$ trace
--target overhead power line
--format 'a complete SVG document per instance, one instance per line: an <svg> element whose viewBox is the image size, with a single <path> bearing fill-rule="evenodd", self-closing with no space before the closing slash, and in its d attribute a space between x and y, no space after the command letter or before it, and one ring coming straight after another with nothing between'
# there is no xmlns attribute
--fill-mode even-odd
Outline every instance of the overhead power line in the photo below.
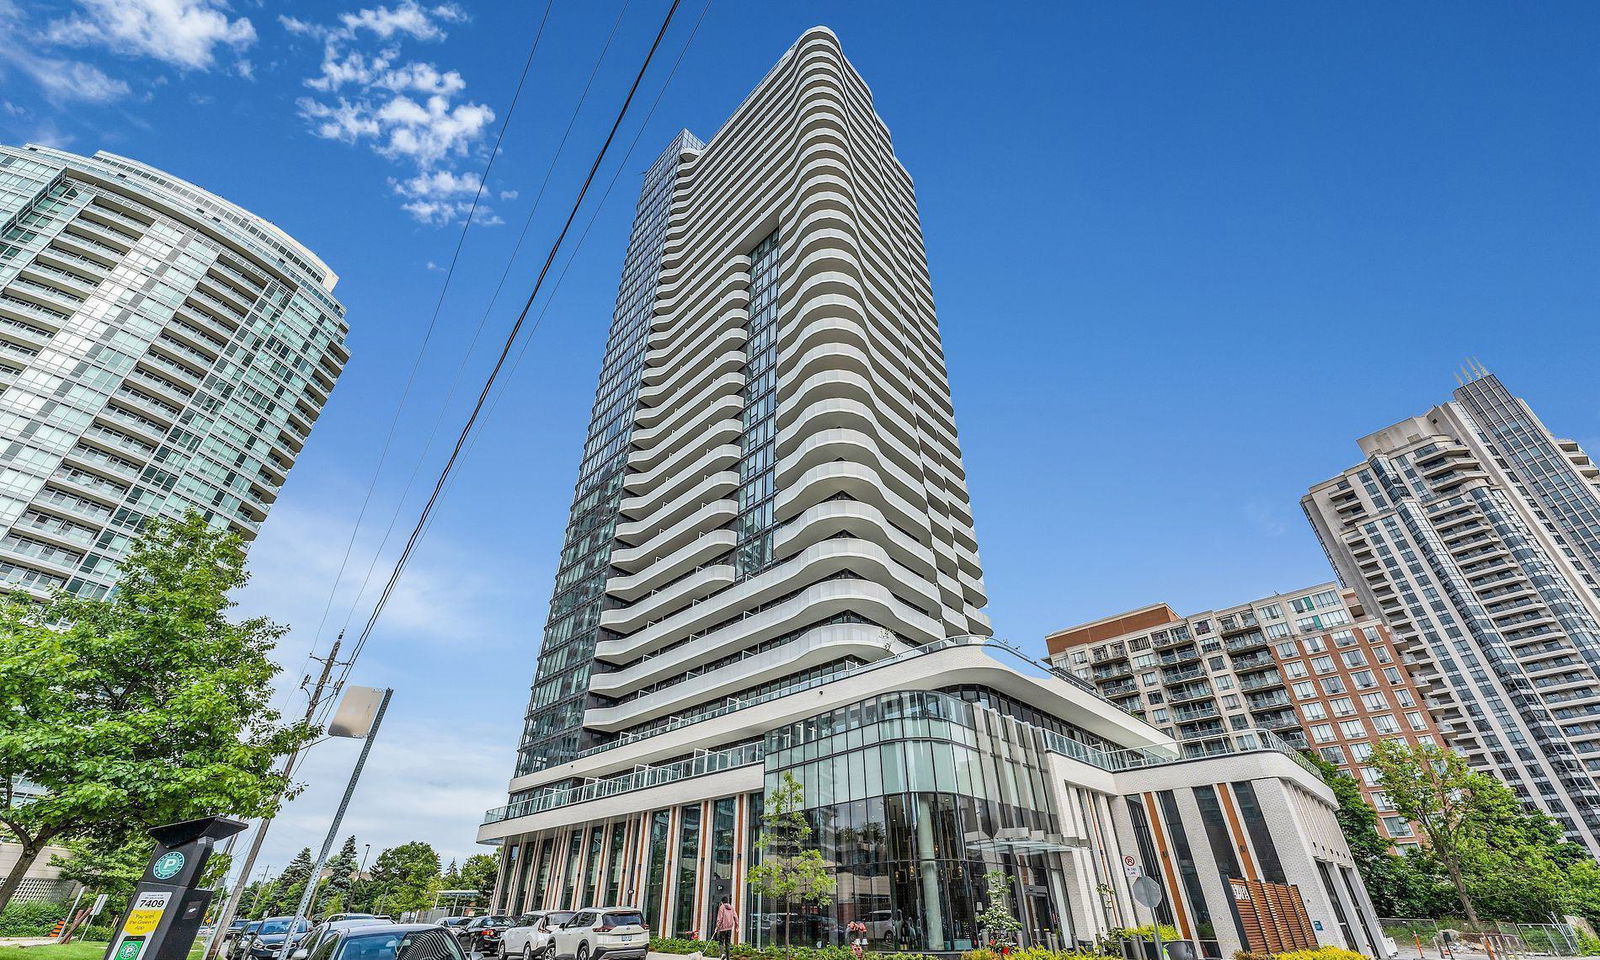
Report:
<svg viewBox="0 0 1600 960"><path fill-rule="evenodd" d="M313 637L307 663L320 640L363 522L390 452L404 408L411 394L421 364L434 333L469 231L473 224L496 159L523 91L545 30L554 0L546 1L524 63L493 145L487 157L472 200L458 236L437 298L422 340L418 347L385 437L378 460L365 492L337 571L330 586L328 599Z"/></svg>
<svg viewBox="0 0 1600 960"><path fill-rule="evenodd" d="M508 379L514 378L532 341L532 336L541 325L575 260L596 223L600 214L639 143L685 57L713 1L705 0L700 12L667 76L602 194L556 279L551 291L512 362L507 375ZM483 419L486 424L492 420L506 394L503 389L492 397ZM481 429L472 437L463 456L470 457L483 433Z"/></svg>
<svg viewBox="0 0 1600 960"><path fill-rule="evenodd" d="M497 304L539 209L554 170L564 152L573 127L588 99L590 91L618 33L631 0L624 0L605 40L570 116L563 134L548 164L538 191L534 197L518 236L490 298L459 361L444 399L439 405L431 428L400 494L397 498L387 525L340 628L341 633L347 631L367 592L413 487L431 450L464 377L466 367Z"/></svg>
<svg viewBox="0 0 1600 960"><path fill-rule="evenodd" d="M416 521L373 608L356 640L351 656L352 665L363 650L395 589L464 448L498 378L517 341L518 336L535 302L585 199L672 21L683 0L672 0L663 20L597 153L574 200L561 228L551 245L530 292L508 334L447 459L441 469L433 488Z"/></svg>

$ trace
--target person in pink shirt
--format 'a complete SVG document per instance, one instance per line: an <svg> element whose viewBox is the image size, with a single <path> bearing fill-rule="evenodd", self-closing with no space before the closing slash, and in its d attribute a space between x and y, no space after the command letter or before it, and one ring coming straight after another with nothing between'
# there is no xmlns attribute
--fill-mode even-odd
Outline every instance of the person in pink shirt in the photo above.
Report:
<svg viewBox="0 0 1600 960"><path fill-rule="evenodd" d="M731 945L734 931L737 925L737 914L728 897L723 897L716 913L714 938L722 947L722 960L727 960L731 952Z"/></svg>

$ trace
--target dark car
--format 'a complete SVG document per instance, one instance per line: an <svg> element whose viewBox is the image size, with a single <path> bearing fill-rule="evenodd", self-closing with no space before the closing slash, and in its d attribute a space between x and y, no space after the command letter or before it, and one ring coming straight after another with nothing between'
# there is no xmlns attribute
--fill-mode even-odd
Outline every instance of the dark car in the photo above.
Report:
<svg viewBox="0 0 1600 960"><path fill-rule="evenodd" d="M486 915L471 918L467 923L449 928L464 951L470 954L475 951L485 955L499 953L502 932L515 924L516 918L506 915Z"/></svg>
<svg viewBox="0 0 1600 960"><path fill-rule="evenodd" d="M289 960L304 960L323 941L340 931L357 927L375 925L392 925L392 921L371 916L372 915L335 915L349 917L349 919L326 920L313 927L296 945L289 956Z"/></svg>
<svg viewBox="0 0 1600 960"><path fill-rule="evenodd" d="M263 919L246 940L243 936L239 938L246 951L240 955L241 960L275 960L284 950L285 939L289 941L288 947L292 951L293 947L311 927L307 919L283 916Z"/></svg>
<svg viewBox="0 0 1600 960"><path fill-rule="evenodd" d="M321 939L313 949L308 960L466 960L459 945L447 929L435 924L387 924L358 925L340 929Z"/></svg>
<svg viewBox="0 0 1600 960"><path fill-rule="evenodd" d="M239 960L247 955L249 943L261 925L262 921L249 921L230 937L227 943L225 956L230 960Z"/></svg>

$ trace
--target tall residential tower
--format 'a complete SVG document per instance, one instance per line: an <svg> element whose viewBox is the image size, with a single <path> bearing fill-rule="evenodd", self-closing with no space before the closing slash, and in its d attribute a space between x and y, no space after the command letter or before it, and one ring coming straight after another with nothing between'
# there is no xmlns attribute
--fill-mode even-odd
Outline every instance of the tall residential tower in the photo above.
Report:
<svg viewBox="0 0 1600 960"><path fill-rule="evenodd" d="M1318 922L1364 952L1377 949L1370 910L1333 817L1331 792L1268 732L1240 730L1206 746L1227 760L1184 759L1187 747L1113 707L1071 674L1053 672L989 637L984 588L912 184L863 83L828 30L815 28L790 49L712 139L680 134L645 174L508 805L487 812L479 840L504 845L497 910L637 904L660 935L706 934L720 898L733 898L747 939L839 942L846 922L861 920L875 946L958 952L979 943L976 916L991 869L1013 877L1025 943L1086 941L1134 918L1123 856L1161 874L1171 904L1165 914L1206 957L1312 943ZM763 804L792 775L838 889L833 905L780 911L749 894Z"/></svg>
<svg viewBox="0 0 1600 960"><path fill-rule="evenodd" d="M1445 737L1475 765L1501 777L1524 799L1560 820L1573 840L1600 854L1600 580L1600 472L1574 441L1557 438L1494 376L1477 369L1448 402L1359 440L1365 460L1311 489L1302 505L1344 583L1358 590L1367 608L1383 616L1406 651Z"/></svg>
<svg viewBox="0 0 1600 960"><path fill-rule="evenodd" d="M58 588L89 596L103 596L116 581L117 566L145 518L198 511L214 524L253 539L304 444L348 356L343 308L330 294L337 278L316 256L268 222L180 179L104 151L90 158L38 146L0 148L0 590L44 594Z"/></svg>

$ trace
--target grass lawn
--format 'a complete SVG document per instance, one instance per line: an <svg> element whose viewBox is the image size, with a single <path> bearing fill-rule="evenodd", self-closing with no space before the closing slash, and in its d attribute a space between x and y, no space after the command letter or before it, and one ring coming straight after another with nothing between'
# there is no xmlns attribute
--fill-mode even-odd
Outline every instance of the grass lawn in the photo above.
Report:
<svg viewBox="0 0 1600 960"><path fill-rule="evenodd" d="M99 960L104 954L107 946L106 942L76 942L64 945L48 945L32 947L0 947L0 960Z"/></svg>
<svg viewBox="0 0 1600 960"><path fill-rule="evenodd" d="M33 947L0 947L0 960L101 960L108 946L106 942L92 941L77 941L64 945L53 944ZM199 955L204 946L204 938L198 938L190 954L191 960Z"/></svg>

